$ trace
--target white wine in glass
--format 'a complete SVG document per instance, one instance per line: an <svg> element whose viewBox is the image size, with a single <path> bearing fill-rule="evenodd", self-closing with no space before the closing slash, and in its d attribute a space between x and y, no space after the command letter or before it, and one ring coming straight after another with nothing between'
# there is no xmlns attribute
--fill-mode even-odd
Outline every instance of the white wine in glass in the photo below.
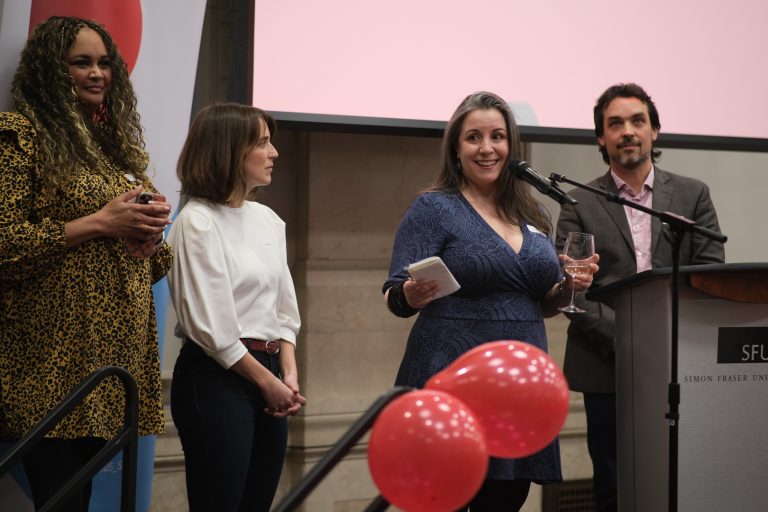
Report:
<svg viewBox="0 0 768 512"><path fill-rule="evenodd" d="M594 235L587 233L570 232L565 243L563 253L566 257L564 262L563 271L572 278L578 274L589 274L589 260L594 253ZM558 308L559 311L571 313L582 313L586 311L577 307L574 302L575 296L575 287L572 286L570 304L564 307Z"/></svg>

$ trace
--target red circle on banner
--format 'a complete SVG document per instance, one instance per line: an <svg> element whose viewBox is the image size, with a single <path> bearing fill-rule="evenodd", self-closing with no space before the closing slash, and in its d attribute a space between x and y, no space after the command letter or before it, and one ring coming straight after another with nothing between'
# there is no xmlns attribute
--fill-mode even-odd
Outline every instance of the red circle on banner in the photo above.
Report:
<svg viewBox="0 0 768 512"><path fill-rule="evenodd" d="M93 20L105 26L115 43L130 72L135 66L141 44L142 26L142 13L140 0L32 0L30 19L30 32L39 23L52 16L73 16Z"/></svg>

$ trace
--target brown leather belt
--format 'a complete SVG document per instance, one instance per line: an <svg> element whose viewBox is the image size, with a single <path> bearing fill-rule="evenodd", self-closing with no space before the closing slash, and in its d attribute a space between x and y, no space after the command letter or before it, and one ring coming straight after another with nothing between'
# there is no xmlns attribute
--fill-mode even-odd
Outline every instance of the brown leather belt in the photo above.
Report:
<svg viewBox="0 0 768 512"><path fill-rule="evenodd" d="M274 340L268 341L259 340L247 338L241 338L240 340L248 350L258 351L265 352L269 354L275 354L279 353L280 349L280 345L278 341Z"/></svg>

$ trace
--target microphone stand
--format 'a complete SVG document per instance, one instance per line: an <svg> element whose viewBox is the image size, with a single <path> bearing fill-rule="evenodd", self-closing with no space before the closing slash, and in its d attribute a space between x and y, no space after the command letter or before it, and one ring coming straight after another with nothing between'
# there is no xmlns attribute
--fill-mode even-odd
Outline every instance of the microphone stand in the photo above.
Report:
<svg viewBox="0 0 768 512"><path fill-rule="evenodd" d="M671 331L670 380L668 386L668 411L665 415L669 425L669 475L668 508L669 512L677 512L678 500L679 421L680 387L678 380L678 327L680 246L685 232L697 233L709 239L723 243L727 241L726 236L712 230L699 226L693 221L682 216L652 209L625 199L619 195L592 187L569 179L562 175L552 173L549 178L554 182L564 182L604 197L609 201L621 204L643 212L657 218L662 222L665 238L671 243L673 263L672 272Z"/></svg>

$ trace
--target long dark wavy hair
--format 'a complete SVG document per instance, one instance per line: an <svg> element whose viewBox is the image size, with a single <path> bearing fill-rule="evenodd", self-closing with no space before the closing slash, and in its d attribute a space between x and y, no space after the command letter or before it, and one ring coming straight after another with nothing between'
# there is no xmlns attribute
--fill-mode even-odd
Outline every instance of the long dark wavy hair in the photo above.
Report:
<svg viewBox="0 0 768 512"><path fill-rule="evenodd" d="M511 158L521 158L522 150L518 128L513 114L507 103L497 95L486 91L480 91L468 95L459 105L448 122L444 132L442 143L440 172L436 181L430 190L456 194L468 183L459 166L458 155L459 139L464 122L468 114L476 110L496 109L501 113L505 121L509 151L508 159L500 176L496 188L496 208L501 217L512 223L527 222L549 235L552 231L552 224L550 215L540 202L534 198L529 185L516 177L508 168L507 164Z"/></svg>
<svg viewBox="0 0 768 512"><path fill-rule="evenodd" d="M111 37L104 27L93 21L74 17L51 17L36 26L21 54L20 61L12 83L12 95L16 110L29 120L36 132L40 163L43 170L45 193L52 195L63 187L71 176L85 168L106 174L112 172L106 162L117 165L121 172L129 172L140 179L144 178L149 159L146 152L140 118L136 108L136 98L130 81L127 67ZM84 113L79 107L75 85L67 67L66 56L79 31L87 26L100 35L107 51L112 73L111 84L103 104L94 115Z"/></svg>

